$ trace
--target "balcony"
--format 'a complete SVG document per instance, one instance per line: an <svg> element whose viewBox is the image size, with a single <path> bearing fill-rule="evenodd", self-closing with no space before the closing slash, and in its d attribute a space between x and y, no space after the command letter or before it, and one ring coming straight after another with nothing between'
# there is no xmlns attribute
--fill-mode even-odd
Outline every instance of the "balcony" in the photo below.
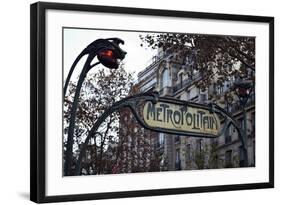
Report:
<svg viewBox="0 0 281 205"><path fill-rule="evenodd" d="M202 77L203 76L199 73L196 74L190 78L187 79L182 82L177 84L173 87L173 91L174 93L181 89L185 87L189 87L191 85L195 82L201 79Z"/></svg>
<svg viewBox="0 0 281 205"><path fill-rule="evenodd" d="M173 92L172 94L173 88L171 87L166 87L162 88L159 92L159 94L162 96L166 96L167 95L172 96Z"/></svg>
<svg viewBox="0 0 281 205"><path fill-rule="evenodd" d="M145 69L138 73L138 78L140 78L148 72L163 59L169 56L170 54L162 52L160 53L159 54L154 56L147 62L146 61L147 67Z"/></svg>

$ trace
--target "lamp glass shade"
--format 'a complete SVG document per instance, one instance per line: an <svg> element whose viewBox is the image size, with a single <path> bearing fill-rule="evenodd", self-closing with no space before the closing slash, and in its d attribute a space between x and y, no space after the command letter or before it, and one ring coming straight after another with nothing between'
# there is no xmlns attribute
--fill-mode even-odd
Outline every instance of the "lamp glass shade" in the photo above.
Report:
<svg viewBox="0 0 281 205"><path fill-rule="evenodd" d="M119 65L118 61L119 62L114 53L112 50L108 49L109 50L104 50L98 53L97 57L98 59L101 63L102 64L106 67L116 69L117 69Z"/></svg>

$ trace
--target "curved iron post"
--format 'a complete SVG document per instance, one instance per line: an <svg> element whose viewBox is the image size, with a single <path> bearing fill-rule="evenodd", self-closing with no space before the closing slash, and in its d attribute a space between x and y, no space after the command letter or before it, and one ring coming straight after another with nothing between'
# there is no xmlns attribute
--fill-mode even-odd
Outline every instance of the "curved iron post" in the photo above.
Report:
<svg viewBox="0 0 281 205"><path fill-rule="evenodd" d="M66 176L71 175L70 171L71 169L71 165L73 149L73 142L74 142L73 138L75 127L76 114L78 106L78 101L83 82L86 76L90 69L100 63L94 63L92 66L91 63L92 61L95 57L101 50L105 49L104 45L102 44L103 41L99 42L101 41L99 40L94 41L97 42L101 44L99 47L95 48L91 48L91 53L89 53L85 63L81 72L79 78L75 92L75 94L71 109L69 126L68 130L67 143L66 149L65 160L64 173ZM74 69L74 66L70 72L71 74L67 77L69 77L67 84L64 86L68 86L69 81L72 73ZM86 50L88 49L89 50L88 46L81 54L81 56L83 52L85 53L90 52Z"/></svg>
<svg viewBox="0 0 281 205"><path fill-rule="evenodd" d="M82 159L86 150L86 148L90 140L97 131L97 130L101 124L105 121L105 119L109 116L114 112L122 108L128 107L132 110L133 110L132 106L132 102L139 98L147 100L151 100L151 101L155 99L155 94L151 93L142 93L132 96L130 96L119 101L113 104L111 107L104 111L104 112L97 120L94 124L89 133L87 137L79 154L75 170L75 175L79 175L81 170L81 167ZM138 116L135 111L133 113L136 118L138 118Z"/></svg>
<svg viewBox="0 0 281 205"><path fill-rule="evenodd" d="M233 124L233 125L236 129L238 132L239 138L241 139L243 146L244 144L244 140L242 136L241 131L239 127L236 122L229 113L222 108L216 104L214 103L210 103L214 106L213 108L214 112L216 112L222 114L226 119L230 121L228 124L231 123L229 124ZM231 125L227 125L228 127Z"/></svg>
<svg viewBox="0 0 281 205"><path fill-rule="evenodd" d="M81 88L85 78L89 70L93 67L99 63L92 64L91 66L91 62L97 54L105 50L111 50L115 53L115 58L122 60L125 58L126 52L122 50L119 46L120 43L124 45L124 41L118 38L112 38L110 39L98 39L89 44L77 57L72 65L67 77L65 84L64 91L64 95L66 94L67 88L72 74L76 66L79 61L84 55L88 54L88 57L84 65L79 78L75 92L75 94L71 109L70 120L68 131L66 150L65 157L64 171L64 175L71 175L71 166L73 155L73 138L75 127L76 112L77 110L79 97ZM116 63L116 69L118 66ZM114 66L115 69L115 63ZM109 67L112 68L114 67Z"/></svg>
<svg viewBox="0 0 281 205"><path fill-rule="evenodd" d="M220 131L218 134L218 136L220 136L224 133L225 133L226 130L229 129L230 125L231 125L231 121L228 120L228 118L225 118L224 126Z"/></svg>
<svg viewBox="0 0 281 205"><path fill-rule="evenodd" d="M94 53L93 55L89 55L85 63L79 78L75 92L75 94L72 105L70 113L70 120L68 130L67 143L66 147L65 160L64 173L66 176L71 175L70 171L72 158L73 146L74 139L73 138L75 127L76 111L77 113L79 94L80 96L80 91L85 78L89 70L90 66L90 64L95 55Z"/></svg>
<svg viewBox="0 0 281 205"><path fill-rule="evenodd" d="M238 136L242 144L244 157L244 166L248 166L248 158L247 145L239 127L236 122L229 113L222 108L216 104L215 103L211 103L215 112L218 112L224 115L225 118L226 116L226 120L228 120L230 121L227 126L227 128L232 124L234 126L238 133Z"/></svg>
<svg viewBox="0 0 281 205"><path fill-rule="evenodd" d="M67 76L64 87L64 97L66 94L69 82L71 78L73 72L76 66L80 60L85 54L86 56L86 53L84 49L77 57L73 63Z"/></svg>

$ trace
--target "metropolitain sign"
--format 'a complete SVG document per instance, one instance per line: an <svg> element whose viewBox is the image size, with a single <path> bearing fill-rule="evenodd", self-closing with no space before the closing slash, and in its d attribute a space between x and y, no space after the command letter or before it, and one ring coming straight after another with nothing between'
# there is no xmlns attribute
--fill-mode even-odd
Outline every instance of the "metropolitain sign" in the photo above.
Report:
<svg viewBox="0 0 281 205"><path fill-rule="evenodd" d="M220 128L220 119L216 113L211 113L207 108L205 109L201 107L199 108L191 104L183 105L171 103L164 102L160 102L154 103L147 101L144 106L143 111L143 117L144 121L149 127L153 129L157 128L158 130L161 129L167 130L171 132L180 133L185 133L185 135L191 134L191 135L195 133L204 137L204 135L213 136L217 136L219 132Z"/></svg>

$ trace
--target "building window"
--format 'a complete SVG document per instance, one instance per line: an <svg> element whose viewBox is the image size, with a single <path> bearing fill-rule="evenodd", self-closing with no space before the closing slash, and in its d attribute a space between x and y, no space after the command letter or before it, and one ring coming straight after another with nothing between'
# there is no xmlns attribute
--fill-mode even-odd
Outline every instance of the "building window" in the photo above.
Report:
<svg viewBox="0 0 281 205"><path fill-rule="evenodd" d="M219 85L217 87L218 94L222 94L223 92L223 86Z"/></svg>
<svg viewBox="0 0 281 205"><path fill-rule="evenodd" d="M207 101L208 99L208 88L205 90L200 89L199 91L200 95L199 94L200 100L199 98L200 102L202 102L203 103Z"/></svg>
<svg viewBox="0 0 281 205"><path fill-rule="evenodd" d="M188 161L192 160L191 159L191 144L187 144L186 151L186 156Z"/></svg>
<svg viewBox="0 0 281 205"><path fill-rule="evenodd" d="M180 141L180 137L181 136L177 135L175 137L175 143L179 143Z"/></svg>
<svg viewBox="0 0 281 205"><path fill-rule="evenodd" d="M251 119L252 129L253 134L255 134L255 113L254 111L251 115Z"/></svg>
<svg viewBox="0 0 281 205"><path fill-rule="evenodd" d="M161 89L165 87L170 86L169 72L167 68L165 68L162 73L160 83L160 87Z"/></svg>
<svg viewBox="0 0 281 205"><path fill-rule="evenodd" d="M183 73L180 73L179 76L180 88L184 87L183 86Z"/></svg>
<svg viewBox="0 0 281 205"><path fill-rule="evenodd" d="M243 118L239 118L238 120L238 124L241 129L244 130L244 119Z"/></svg>
<svg viewBox="0 0 281 205"><path fill-rule="evenodd" d="M243 146L241 146L243 145L239 146L239 166L242 167L244 166L244 161L245 159Z"/></svg>
<svg viewBox="0 0 281 205"><path fill-rule="evenodd" d="M231 142L232 140L232 136L228 134L226 135L225 136L225 144L227 144Z"/></svg>
<svg viewBox="0 0 281 205"><path fill-rule="evenodd" d="M176 152L175 168L177 170L181 170L181 166L180 153L180 149L177 149Z"/></svg>
<svg viewBox="0 0 281 205"><path fill-rule="evenodd" d="M196 139L196 151L200 153L201 153L203 149L203 145L202 141L204 141L202 139L198 139L197 141Z"/></svg>
<svg viewBox="0 0 281 205"><path fill-rule="evenodd" d="M232 150L229 150L225 152L225 167L228 168L232 167Z"/></svg>
<svg viewBox="0 0 281 205"><path fill-rule="evenodd" d="M230 132L231 126L227 128L225 132L225 144L227 144L231 142L232 141L232 137Z"/></svg>
<svg viewBox="0 0 281 205"><path fill-rule="evenodd" d="M177 162L180 161L180 149L177 149L176 152L176 160Z"/></svg>
<svg viewBox="0 0 281 205"><path fill-rule="evenodd" d="M203 103L207 101L207 93L203 93L205 94L200 94L200 101Z"/></svg>
<svg viewBox="0 0 281 205"><path fill-rule="evenodd" d="M160 148L158 147L163 147L164 145L164 133L159 133L158 138L157 147Z"/></svg>
<svg viewBox="0 0 281 205"><path fill-rule="evenodd" d="M186 97L187 95L186 99L187 101L190 100L190 91L186 91Z"/></svg>

